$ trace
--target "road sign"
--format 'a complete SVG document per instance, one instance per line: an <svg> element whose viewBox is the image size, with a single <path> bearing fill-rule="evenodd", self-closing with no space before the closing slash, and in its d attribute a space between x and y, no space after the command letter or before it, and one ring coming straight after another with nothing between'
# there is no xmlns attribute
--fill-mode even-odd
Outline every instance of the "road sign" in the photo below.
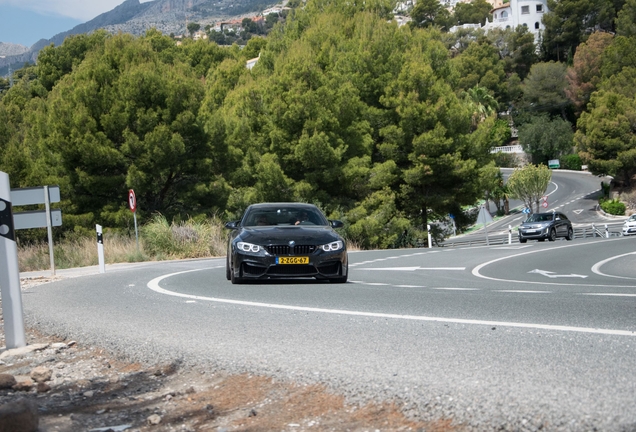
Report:
<svg viewBox="0 0 636 432"><path fill-rule="evenodd" d="M45 204L45 198L44 194L45 189L44 185L39 187L22 188L16 189L11 189L10 195L13 206L21 206L41 204ZM49 202L60 202L60 191L59 186L48 186L49 196Z"/></svg>
<svg viewBox="0 0 636 432"><path fill-rule="evenodd" d="M548 167L551 169L556 169L560 168L560 161L557 159L553 159L555 160L549 160L548 163Z"/></svg>
<svg viewBox="0 0 636 432"><path fill-rule="evenodd" d="M19 230L19 229L42 228L47 228L47 214L46 210L39 210L37 211L31 211L15 213L13 214L14 222L14 229ZM54 209L50 211L51 215L51 226L62 226L62 214L60 209Z"/></svg>
<svg viewBox="0 0 636 432"><path fill-rule="evenodd" d="M548 203L549 202L545 201L540 205L544 208L547 208L548 207Z"/></svg>
<svg viewBox="0 0 636 432"><path fill-rule="evenodd" d="M527 208L527 207L523 209L522 212L522 213L527 214L531 213L530 212L530 208Z"/></svg>
<svg viewBox="0 0 636 432"><path fill-rule="evenodd" d="M136 209L137 205L135 193L133 189L130 189L129 192L128 201L130 210L134 213L136 212Z"/></svg>

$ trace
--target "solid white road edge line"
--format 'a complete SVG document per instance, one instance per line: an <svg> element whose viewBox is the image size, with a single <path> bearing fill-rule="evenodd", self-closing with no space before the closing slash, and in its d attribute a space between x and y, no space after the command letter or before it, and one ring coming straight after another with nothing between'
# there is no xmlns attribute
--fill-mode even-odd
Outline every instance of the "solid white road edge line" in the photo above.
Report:
<svg viewBox="0 0 636 432"><path fill-rule="evenodd" d="M229 304L275 309L342 315L415 321L436 322L471 325L494 326L535 329L554 331L573 332L621 336L636 336L636 332L632 331L565 326L509 322L432 317L407 315L380 313L353 311L349 310L327 309L255 302L207 297L178 293L166 290L159 286L159 282L170 277L182 274L209 269L195 269L168 274L155 278L147 283L148 288L158 293L173 296L197 300Z"/></svg>

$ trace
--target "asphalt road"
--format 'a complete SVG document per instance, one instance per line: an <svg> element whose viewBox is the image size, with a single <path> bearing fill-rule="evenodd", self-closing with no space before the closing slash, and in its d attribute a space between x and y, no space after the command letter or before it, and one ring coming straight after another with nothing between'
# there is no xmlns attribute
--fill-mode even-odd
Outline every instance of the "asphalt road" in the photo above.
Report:
<svg viewBox="0 0 636 432"><path fill-rule="evenodd" d="M140 264L30 288L22 296L28 323L126 353L131 359L156 362L173 361L222 368L230 372L250 372L306 382L323 382L348 395L354 401L397 399L408 414L424 419L450 418L470 430L629 431L636 429L636 237L547 242L472 248L444 248L351 252L349 284L331 284L311 281L254 283L236 286L225 280L224 259Z"/></svg>

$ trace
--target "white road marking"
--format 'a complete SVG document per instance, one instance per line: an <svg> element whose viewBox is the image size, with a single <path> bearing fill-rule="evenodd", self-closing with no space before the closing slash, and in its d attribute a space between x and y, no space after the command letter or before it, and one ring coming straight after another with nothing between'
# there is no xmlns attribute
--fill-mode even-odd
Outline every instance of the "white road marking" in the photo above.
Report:
<svg viewBox="0 0 636 432"><path fill-rule="evenodd" d="M540 274L549 278L553 278L572 277L583 278L587 278L587 275L570 274L566 275L555 274L555 272L544 270L536 269L528 272L529 273L533 273Z"/></svg>
<svg viewBox="0 0 636 432"><path fill-rule="evenodd" d="M608 262L625 256L632 255L636 254L636 252L628 253L608 258L597 263L591 268L592 272L602 276L615 278L635 280L636 278L606 274L600 271L600 267Z"/></svg>
<svg viewBox="0 0 636 432"><path fill-rule="evenodd" d="M615 293L581 293L578 295L595 296L602 296L621 297L636 297L636 294Z"/></svg>
<svg viewBox="0 0 636 432"><path fill-rule="evenodd" d="M570 283L546 282L507 279L485 276L480 273L481 269L487 266L507 259L514 258L535 253L539 253L544 250L540 249L502 257L478 265L472 270L472 274L477 277L489 280L512 283L531 284L548 285L571 286L604 287L615 288L634 288L634 285L627 285L623 286L619 285L591 284L586 284L578 283L574 284ZM595 246L595 243L581 243L579 244L572 244L561 246L556 246L551 248L552 250L565 248ZM621 238L616 238L614 239L606 239L605 242L620 241L623 239Z"/></svg>
<svg viewBox="0 0 636 432"><path fill-rule="evenodd" d="M492 292L512 293L530 293L545 294L543 293L549 294L553 292L549 291L542 291L524 290L495 290Z"/></svg>
<svg viewBox="0 0 636 432"><path fill-rule="evenodd" d="M430 289L436 290L440 290L459 291L478 291L481 289L475 288L460 288L440 287L433 287Z"/></svg>
<svg viewBox="0 0 636 432"><path fill-rule="evenodd" d="M338 315L415 321L448 323L455 324L504 327L534 329L550 331L575 332L593 334L600 334L618 336L636 336L636 332L632 331L568 326L528 323L497 321L450 318L397 314L365 312L361 311L329 309L247 301L236 300L199 296L169 291L160 287L159 282L169 277L208 269L195 269L167 274L148 281L148 288L160 294L197 300L236 305L274 309L299 311Z"/></svg>
<svg viewBox="0 0 636 432"><path fill-rule="evenodd" d="M465 267L407 267L391 267L387 268L361 268L357 270L363 271L361 270L368 271L405 271L426 270L434 270L457 271L462 271L466 269Z"/></svg>

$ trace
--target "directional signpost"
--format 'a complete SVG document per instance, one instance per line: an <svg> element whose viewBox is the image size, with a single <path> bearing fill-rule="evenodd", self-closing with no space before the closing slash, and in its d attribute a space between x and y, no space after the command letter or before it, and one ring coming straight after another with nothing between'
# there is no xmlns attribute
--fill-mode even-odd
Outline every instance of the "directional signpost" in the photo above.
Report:
<svg viewBox="0 0 636 432"><path fill-rule="evenodd" d="M47 228L50 260L52 274L55 275L54 251L53 247L52 226L62 226L62 215L59 209L51 210L50 203L60 201L60 190L58 186L43 186L39 187L35 187L15 189L10 190L10 195L13 206L21 206L45 204L44 210L18 212L13 214L14 222L14 229Z"/></svg>
<svg viewBox="0 0 636 432"><path fill-rule="evenodd" d="M493 219L489 212L487 211L485 206L481 206L477 219L476 223L479 224L484 224L484 227L486 235L486 244L489 245L489 242L487 228L487 224L493 221Z"/></svg>

